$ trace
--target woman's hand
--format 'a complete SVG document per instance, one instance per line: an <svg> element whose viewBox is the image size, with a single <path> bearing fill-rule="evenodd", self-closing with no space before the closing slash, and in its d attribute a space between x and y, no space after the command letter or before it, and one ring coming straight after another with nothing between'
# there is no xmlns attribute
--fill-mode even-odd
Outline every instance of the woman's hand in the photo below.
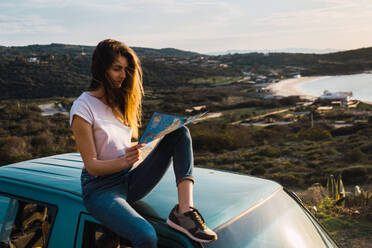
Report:
<svg viewBox="0 0 372 248"><path fill-rule="evenodd" d="M141 150L139 150L147 144L136 144L138 145L134 145L127 149L126 150L124 157L124 158L130 167L131 166L140 159L141 155Z"/></svg>

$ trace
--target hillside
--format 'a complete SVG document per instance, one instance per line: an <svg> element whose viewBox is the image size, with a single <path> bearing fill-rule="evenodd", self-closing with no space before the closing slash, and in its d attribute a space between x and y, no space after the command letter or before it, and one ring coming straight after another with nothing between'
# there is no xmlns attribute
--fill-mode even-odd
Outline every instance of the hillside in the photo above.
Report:
<svg viewBox="0 0 372 248"><path fill-rule="evenodd" d="M87 88L90 82L90 69L91 57L94 50L93 46L87 46L56 44L49 45L32 45L24 47L0 47L0 85L3 90L0 99L29 98L44 98L57 96L70 97L78 96L83 90ZM221 75L235 75L240 72L233 68L221 68L215 64L206 64L206 66L200 66L203 62L203 57L196 53L183 51L171 48L157 49L133 47L140 58L143 66L144 76L144 84L147 86L159 86L168 87L187 84L189 80L200 77L207 77Z"/></svg>
<svg viewBox="0 0 372 248"><path fill-rule="evenodd" d="M81 54L82 51L90 55L93 53L95 46L75 45L53 43L49 45L40 45L18 46L12 46L10 47L0 46L0 54L15 55L25 56L44 55L48 55L52 54L55 56L67 54L75 56ZM144 57L156 57L179 56L195 56L199 55L198 53L185 51L180 50L172 48L155 49L151 48L132 47L139 56Z"/></svg>
<svg viewBox="0 0 372 248"><path fill-rule="evenodd" d="M222 63L247 69L254 67L255 68L259 68L284 69L287 67L297 67L297 70L303 75L334 75L358 73L372 69L372 62L371 58L372 54L372 47L364 48L340 52L324 54L285 53L259 53L235 54L216 56L216 59L220 59Z"/></svg>
<svg viewBox="0 0 372 248"><path fill-rule="evenodd" d="M133 47L140 58L143 66L145 87L160 87L164 88L186 86L193 82L202 83L220 78L225 79L229 82L235 82L242 72L250 72L274 77L271 80L277 80L298 74L305 75L333 75L358 73L372 69L372 48L365 48L341 52L325 54L263 53L232 54L217 56L211 56L170 48L158 49ZM53 43L49 45L33 45L21 47L8 47L0 46L0 85L3 91L0 99L31 98L44 98L60 96L67 97L75 97L88 87L90 79L90 69L91 57L94 50L93 46L58 44Z"/></svg>

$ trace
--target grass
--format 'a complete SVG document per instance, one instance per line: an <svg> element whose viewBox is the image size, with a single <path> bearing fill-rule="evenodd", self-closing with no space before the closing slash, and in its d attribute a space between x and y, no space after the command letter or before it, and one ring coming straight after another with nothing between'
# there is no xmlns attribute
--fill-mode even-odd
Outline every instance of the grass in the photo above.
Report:
<svg viewBox="0 0 372 248"><path fill-rule="evenodd" d="M352 212L350 215L348 215L337 213L339 209L330 209L326 210L320 208L319 212L315 214L320 223L325 227L333 238L343 247L352 247L354 248L359 247L363 248L367 247L371 247L372 241L372 222L365 219Z"/></svg>
<svg viewBox="0 0 372 248"><path fill-rule="evenodd" d="M227 85L236 82L242 78L241 76L235 77L216 76L215 77L203 78L198 78L190 80L189 83L194 84L207 84L211 86L216 86Z"/></svg>
<svg viewBox="0 0 372 248"><path fill-rule="evenodd" d="M226 110L220 111L226 116L228 116L232 118L233 119L239 119L239 120L248 118L256 116L262 115L273 112L282 110L287 108L270 108L270 109L262 107L246 107L244 108L240 108L236 109Z"/></svg>
<svg viewBox="0 0 372 248"><path fill-rule="evenodd" d="M227 124L234 121L279 110L260 103L251 107L223 110L223 116L215 119L208 119L189 126L193 139L195 164L200 166L234 171L276 180L286 187L304 189L317 182L324 183L325 176L331 173L335 175L343 173L344 183L350 185L357 181L360 186L372 182L372 152L372 122L368 123L368 128L361 126L357 128L346 129L329 139L311 139L317 132L312 135L305 135L301 138L298 134L301 130L309 129L309 121L298 119L298 122L287 126L255 127ZM12 156L18 156L19 160L24 160L22 156L29 155L38 155L51 145L43 147L42 141L47 141L52 137L52 143L65 150L43 152L48 155L76 150L73 140L67 139L71 134L67 118L60 121L51 117L41 118L38 113L33 113L30 109L18 114L26 104L20 104L20 108L9 101L4 101L0 104L5 106L9 103L9 108L0 108L4 121L0 127L0 140L4 141L0 146L0 155L13 161ZM346 244L345 247L359 247L351 244L370 241L372 226L371 222L358 216L343 215L323 208L317 215L320 220L340 243ZM240 89L235 89L235 84L218 90L216 86L201 93L209 93L213 96L223 93L222 100L229 96L229 104L238 104L241 97ZM148 114L154 110L161 111L162 102L154 92L146 104ZM45 138L39 142L39 146L31 145L34 135L26 118L30 118L33 129L45 124L35 135ZM325 115L321 118L315 117L316 126L322 130L333 131L330 126L324 125L330 118ZM8 141L8 136L16 136L24 141L28 150L24 154L15 137L11 146ZM179 101L188 101L179 109L183 111L190 103L191 93L179 95ZM214 83L225 83L228 77L215 78ZM226 103L218 103L217 108L226 109ZM192 105L200 104L193 97ZM234 91L228 91L224 88L234 88ZM59 135L60 130L69 131ZM17 153L9 154L16 149ZM361 105L364 108L370 107Z"/></svg>

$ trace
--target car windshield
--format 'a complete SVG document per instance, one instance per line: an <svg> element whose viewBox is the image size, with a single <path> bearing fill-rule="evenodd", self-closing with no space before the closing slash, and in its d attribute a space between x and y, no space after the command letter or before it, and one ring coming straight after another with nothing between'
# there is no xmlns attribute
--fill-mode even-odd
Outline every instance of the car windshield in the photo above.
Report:
<svg viewBox="0 0 372 248"><path fill-rule="evenodd" d="M290 196L283 190L279 190L267 200L250 210L238 219L230 223L223 225L217 229L218 237L217 241L204 245L204 247L216 248L229 247L253 247L251 248L268 247L272 248L283 247L288 248L292 247L311 248L315 247L319 248L326 247L338 247L329 237L309 214Z"/></svg>

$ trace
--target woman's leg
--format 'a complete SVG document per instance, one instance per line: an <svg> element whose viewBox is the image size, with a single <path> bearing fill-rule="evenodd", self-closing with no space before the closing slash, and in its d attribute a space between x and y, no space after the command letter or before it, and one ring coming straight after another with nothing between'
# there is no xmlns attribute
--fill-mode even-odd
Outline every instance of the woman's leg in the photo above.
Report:
<svg viewBox="0 0 372 248"><path fill-rule="evenodd" d="M130 203L141 199L153 189L163 176L170 164L171 157L173 157L173 164L178 190L179 203L172 210L167 221L168 225L177 230L183 232L191 238L199 242L210 242L217 239L217 235L205 225L204 221L197 209L193 207L193 198L192 193L194 180L192 175L193 165L193 158L191 137L187 127L182 127L167 135L163 139L152 153L136 168L129 173L128 188L128 202Z"/></svg>
<svg viewBox="0 0 372 248"><path fill-rule="evenodd" d="M180 213L184 213L191 210L190 206L191 207L194 206L193 199L193 182L189 180L185 180L181 182L180 182L177 187L178 193L178 201L179 205L178 210Z"/></svg>
<svg viewBox="0 0 372 248"><path fill-rule="evenodd" d="M190 133L186 127L182 127L167 135L162 139L158 145L141 164L132 171L130 173L128 177L128 202L134 202L146 196L158 183L164 175L170 164L172 157L173 159L173 164L176 180L176 184L178 185L186 179L192 183L193 179L192 173L193 169L193 160L192 143ZM189 196L181 199L190 199L190 193ZM192 187L186 187L188 189L192 189ZM185 191L182 189L181 193Z"/></svg>
<svg viewBox="0 0 372 248"><path fill-rule="evenodd" d="M98 220L105 226L123 238L130 240L133 246L137 248L146 248L157 247L157 236L153 226L133 209L126 200L126 190L121 183L116 186L102 190L98 190L90 193L87 197L84 198L84 204L90 214Z"/></svg>

